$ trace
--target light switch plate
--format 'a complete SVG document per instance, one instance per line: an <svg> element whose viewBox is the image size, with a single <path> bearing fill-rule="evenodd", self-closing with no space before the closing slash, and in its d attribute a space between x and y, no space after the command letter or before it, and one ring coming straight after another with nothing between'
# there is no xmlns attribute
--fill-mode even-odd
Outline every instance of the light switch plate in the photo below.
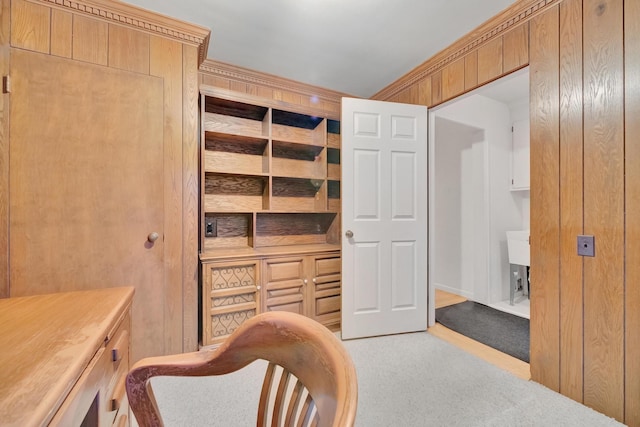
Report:
<svg viewBox="0 0 640 427"><path fill-rule="evenodd" d="M577 240L577 249L578 255L582 256L595 257L595 243L594 236L590 235L578 235Z"/></svg>

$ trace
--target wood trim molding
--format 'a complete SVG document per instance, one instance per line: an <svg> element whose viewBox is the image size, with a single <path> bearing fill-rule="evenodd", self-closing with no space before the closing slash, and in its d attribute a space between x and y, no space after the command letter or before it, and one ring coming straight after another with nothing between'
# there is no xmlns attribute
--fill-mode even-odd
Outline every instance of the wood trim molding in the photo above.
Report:
<svg viewBox="0 0 640 427"><path fill-rule="evenodd" d="M260 86L278 90L282 90L292 92L309 97L316 97L321 100L340 104L342 97L355 97L355 96L327 89L306 84L269 74L260 72L237 66L209 59L206 59L200 66L200 72L211 76L220 77L236 81Z"/></svg>
<svg viewBox="0 0 640 427"><path fill-rule="evenodd" d="M507 32L516 26L527 21L563 0L520 0L452 44L406 74L402 77L373 95L371 99L385 100L391 98L417 82L443 68L447 65L484 45Z"/></svg>
<svg viewBox="0 0 640 427"><path fill-rule="evenodd" d="M210 35L210 29L182 21L125 3L108 0L28 0L37 3L45 3L51 6L86 15L109 22L169 38L180 42L198 47L199 64L206 58Z"/></svg>

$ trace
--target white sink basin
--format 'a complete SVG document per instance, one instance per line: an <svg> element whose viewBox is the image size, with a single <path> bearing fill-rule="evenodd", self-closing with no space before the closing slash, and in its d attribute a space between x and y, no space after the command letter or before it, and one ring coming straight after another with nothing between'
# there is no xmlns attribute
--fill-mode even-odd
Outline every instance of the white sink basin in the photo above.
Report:
<svg viewBox="0 0 640 427"><path fill-rule="evenodd" d="M516 231L506 231L507 237L508 249L509 263L519 265L530 266L530 247L529 242L530 230L520 230Z"/></svg>

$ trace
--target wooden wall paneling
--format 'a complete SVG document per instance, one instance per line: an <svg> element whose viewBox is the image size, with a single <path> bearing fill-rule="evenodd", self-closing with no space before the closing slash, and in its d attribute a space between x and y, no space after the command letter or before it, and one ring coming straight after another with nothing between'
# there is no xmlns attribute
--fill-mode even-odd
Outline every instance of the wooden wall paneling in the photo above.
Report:
<svg viewBox="0 0 640 427"><path fill-rule="evenodd" d="M586 234L594 235L596 243L596 256L585 258L584 263L584 403L622 422L624 413L624 129L623 3L618 0L583 0L584 106L584 230Z"/></svg>
<svg viewBox="0 0 640 427"><path fill-rule="evenodd" d="M51 11L51 54L54 55L68 58L72 58L73 17L72 13L54 8Z"/></svg>
<svg viewBox="0 0 640 427"><path fill-rule="evenodd" d="M443 98L442 97L442 73L443 72L439 71L431 75L431 106L436 105L442 102Z"/></svg>
<svg viewBox="0 0 640 427"><path fill-rule="evenodd" d="M45 5L35 3L23 0L13 0L11 10L11 46L43 53L49 53L50 47L50 42L51 8Z"/></svg>
<svg viewBox="0 0 640 427"><path fill-rule="evenodd" d="M432 105L431 86L431 78L425 78L418 82L418 104L428 106Z"/></svg>
<svg viewBox="0 0 640 427"><path fill-rule="evenodd" d="M92 63L100 65L108 65L108 38L109 34L108 27L109 23L92 18L74 14L73 19L73 59Z"/></svg>
<svg viewBox="0 0 640 427"><path fill-rule="evenodd" d="M518 26L503 35L503 72L504 74L527 65L529 61L529 23L525 22L524 24Z"/></svg>
<svg viewBox="0 0 640 427"><path fill-rule="evenodd" d="M242 82L233 81L229 81L229 89L238 92L243 93L247 93L247 87L246 83Z"/></svg>
<svg viewBox="0 0 640 427"><path fill-rule="evenodd" d="M108 32L108 65L111 67L145 74L149 74L150 64L150 36L149 34L114 24L108 24Z"/></svg>
<svg viewBox="0 0 640 427"><path fill-rule="evenodd" d="M625 227L625 295L625 413L624 422L631 426L640 426L640 274L640 204L640 142L640 92L640 3L636 0L625 0L624 7L625 84L625 202L626 206Z"/></svg>
<svg viewBox="0 0 640 427"><path fill-rule="evenodd" d="M8 198L9 192L9 106L10 94L5 94L4 89L0 95L0 298L5 298L9 296L9 260L8 256L9 246L9 214L8 210L9 202ZM10 38L10 0L0 0L0 76L5 76L9 74Z"/></svg>
<svg viewBox="0 0 640 427"><path fill-rule="evenodd" d="M476 87L478 83L478 54L477 50L468 54L464 57L465 63L465 77L464 82L465 90L470 90Z"/></svg>
<svg viewBox="0 0 640 427"><path fill-rule="evenodd" d="M480 47L478 50L478 85L491 81L502 75L503 71L503 41L502 37L498 37L493 40Z"/></svg>
<svg viewBox="0 0 640 427"><path fill-rule="evenodd" d="M182 257L183 253L182 230L183 213L182 208L182 122L183 118L182 67L182 43L154 35L149 38L147 59L150 75L162 78L164 83L164 143L162 147L164 154L164 267L165 271L163 284L165 292L164 308L165 354L181 353L183 348Z"/></svg>
<svg viewBox="0 0 640 427"><path fill-rule="evenodd" d="M566 0L560 4L560 192L560 220L561 224L560 251L560 392L577 401L582 402L583 396L583 258L576 254L576 237L583 234L583 122L582 49L582 0Z"/></svg>
<svg viewBox="0 0 640 427"><path fill-rule="evenodd" d="M183 45L183 52L183 169L183 206L183 304L184 310L183 331L183 351L194 351L198 349L198 270L199 212L199 157L198 128L199 124L198 105L199 92L198 83L198 48L194 46Z"/></svg>
<svg viewBox="0 0 640 427"><path fill-rule="evenodd" d="M530 276L531 288L530 361L532 379L554 390L559 391L559 253L560 226L559 197L559 9L555 6L544 13L533 18L531 22L530 103L531 141L531 211L537 213L531 216L531 263Z"/></svg>
<svg viewBox="0 0 640 427"><path fill-rule="evenodd" d="M464 92L465 88L465 58L461 58L442 69L442 94L443 100L450 99Z"/></svg>

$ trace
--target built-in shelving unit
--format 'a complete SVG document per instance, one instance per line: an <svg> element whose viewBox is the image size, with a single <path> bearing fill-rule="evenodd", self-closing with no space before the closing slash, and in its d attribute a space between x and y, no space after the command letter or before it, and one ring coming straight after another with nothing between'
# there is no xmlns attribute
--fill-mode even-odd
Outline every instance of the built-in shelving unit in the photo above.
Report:
<svg viewBox="0 0 640 427"><path fill-rule="evenodd" d="M340 124L335 117L326 117L311 108L301 112L299 106L259 98L210 87L201 87L201 195L202 224L201 249L203 296L203 345L214 344L221 341L246 319L264 310L285 309L314 317L328 326L338 327L340 318Z"/></svg>

